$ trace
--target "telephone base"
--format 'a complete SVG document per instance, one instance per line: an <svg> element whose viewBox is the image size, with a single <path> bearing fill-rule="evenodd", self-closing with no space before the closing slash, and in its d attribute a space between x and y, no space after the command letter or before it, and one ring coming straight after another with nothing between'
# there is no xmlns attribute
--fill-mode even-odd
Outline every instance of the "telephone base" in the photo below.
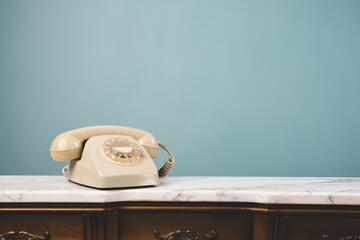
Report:
<svg viewBox="0 0 360 240"><path fill-rule="evenodd" d="M73 182L78 183L82 185L100 189L119 188L150 186L160 184L158 172L154 163L147 151L133 138L129 136L117 135L104 135L91 137L85 144L82 156L80 160L71 160L69 166L64 168L63 172L64 176ZM104 150L106 142L119 142L117 139L127 143L127 146L133 146L138 149L137 151L141 152L141 159L130 164L122 164L106 157Z"/></svg>

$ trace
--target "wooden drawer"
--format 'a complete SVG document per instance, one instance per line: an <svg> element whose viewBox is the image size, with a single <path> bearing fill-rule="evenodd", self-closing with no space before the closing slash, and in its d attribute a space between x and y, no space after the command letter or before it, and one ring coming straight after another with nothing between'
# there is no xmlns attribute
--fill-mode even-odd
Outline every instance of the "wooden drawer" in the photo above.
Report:
<svg viewBox="0 0 360 240"><path fill-rule="evenodd" d="M119 234L121 240L155 240L154 231L158 231L162 234L170 233L179 230L190 230L195 233L208 234L215 230L218 236L217 240L248 240L252 239L253 216L251 214L225 213L196 213L192 212L188 213L150 212L146 212L134 212L136 213L122 212L118 213Z"/></svg>
<svg viewBox="0 0 360 240"><path fill-rule="evenodd" d="M319 240L323 239L323 234L328 235L330 240L334 237L339 237L356 235L360 235L360 217L352 217L346 216L342 217L336 216L317 216L288 216L286 223L286 240Z"/></svg>
<svg viewBox="0 0 360 240"><path fill-rule="evenodd" d="M33 214L6 213L0 215L0 235L10 231L25 231L31 234L37 234L43 236L46 230L51 233L51 239L61 240L64 239L69 240L73 240L84 239L84 219L82 214L45 214L41 213Z"/></svg>

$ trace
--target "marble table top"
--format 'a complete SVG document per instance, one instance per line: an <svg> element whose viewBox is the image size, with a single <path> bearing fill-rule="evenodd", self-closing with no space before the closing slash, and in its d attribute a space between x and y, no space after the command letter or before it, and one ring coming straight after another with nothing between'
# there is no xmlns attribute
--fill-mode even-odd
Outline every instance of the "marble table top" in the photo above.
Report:
<svg viewBox="0 0 360 240"><path fill-rule="evenodd" d="M126 189L99 190L82 186L71 182L62 176L0 176L0 203L45 202L78 202L97 203L131 201L212 202L239 202L273 204L313 204L348 205L360 205L360 178L308 178L286 177L169 177L161 178L161 184L157 186L140 188Z"/></svg>

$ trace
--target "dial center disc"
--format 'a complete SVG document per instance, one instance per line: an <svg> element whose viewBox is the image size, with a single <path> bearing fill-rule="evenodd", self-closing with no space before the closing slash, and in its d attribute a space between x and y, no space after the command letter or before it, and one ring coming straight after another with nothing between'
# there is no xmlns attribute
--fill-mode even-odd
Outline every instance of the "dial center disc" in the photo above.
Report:
<svg viewBox="0 0 360 240"><path fill-rule="evenodd" d="M134 165L139 163L143 160L144 156L143 155L143 151L139 145L135 143L125 139L119 138L114 138L106 141L101 145L101 151L104 157L112 162L116 164L123 165Z"/></svg>
<svg viewBox="0 0 360 240"><path fill-rule="evenodd" d="M131 145L126 142L122 141L118 141L120 142L113 142L111 145L111 149L114 154L119 154L117 153L124 154L132 153L134 149Z"/></svg>

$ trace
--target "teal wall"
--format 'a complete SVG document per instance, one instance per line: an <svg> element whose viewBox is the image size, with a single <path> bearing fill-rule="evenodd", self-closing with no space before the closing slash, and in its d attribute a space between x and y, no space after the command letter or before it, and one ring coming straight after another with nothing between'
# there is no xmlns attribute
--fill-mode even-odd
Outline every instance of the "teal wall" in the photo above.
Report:
<svg viewBox="0 0 360 240"><path fill-rule="evenodd" d="M59 175L66 162L54 162L49 155L49 147L54 137L61 132L85 126L108 124L130 126L151 132L172 149L177 160L172 175L289 176L360 176L360 1L356 0L181 0L142 0L132 1L72 0L46 1L0 0L0 153L0 174ZM156 164L161 165L166 155L162 153Z"/></svg>

